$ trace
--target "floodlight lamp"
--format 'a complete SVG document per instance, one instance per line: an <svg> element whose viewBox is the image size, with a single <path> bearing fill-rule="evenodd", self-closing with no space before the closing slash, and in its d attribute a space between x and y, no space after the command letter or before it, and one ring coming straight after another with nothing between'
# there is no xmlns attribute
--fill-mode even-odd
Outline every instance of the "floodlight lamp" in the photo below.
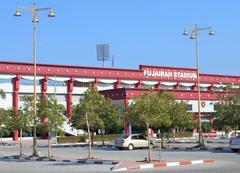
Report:
<svg viewBox="0 0 240 173"><path fill-rule="evenodd" d="M186 30L183 31L183 36L185 36L189 35L188 31Z"/></svg>
<svg viewBox="0 0 240 173"><path fill-rule="evenodd" d="M21 16L20 10L18 9L17 9L14 15L14 16L19 17Z"/></svg>
<svg viewBox="0 0 240 173"><path fill-rule="evenodd" d="M215 34L212 28L210 28L209 31L208 35L215 35Z"/></svg>
<svg viewBox="0 0 240 173"><path fill-rule="evenodd" d="M55 17L54 10L52 8L49 12L48 17Z"/></svg>
<svg viewBox="0 0 240 173"><path fill-rule="evenodd" d="M194 32L192 32L190 39L195 39L196 37Z"/></svg>

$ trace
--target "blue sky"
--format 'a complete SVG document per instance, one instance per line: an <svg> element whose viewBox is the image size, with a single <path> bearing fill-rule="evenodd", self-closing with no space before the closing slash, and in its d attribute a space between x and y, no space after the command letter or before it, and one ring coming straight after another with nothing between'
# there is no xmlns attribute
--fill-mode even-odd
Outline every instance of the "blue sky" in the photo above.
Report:
<svg viewBox="0 0 240 173"><path fill-rule="evenodd" d="M240 55L240 22L239 24L240 15L239 11L240 5L240 1L236 0L223 1L211 0L213 1L205 0L198 1L188 0L76 0L38 0L38 7L54 7L56 18L47 18L47 12L38 13L40 22L37 28L37 63L63 64L87 66L101 66L102 64L96 60L96 44L103 43L108 43L110 46L110 55L114 54L115 60L115 67L126 68L138 68L138 64L166 66L187 67L195 67L195 41L182 36L183 28L192 28L196 23L201 27L213 27L217 35L209 37L207 31L200 32L199 47L200 68L202 73L239 75ZM33 58L33 27L31 14L27 12L22 12L22 17L18 18L14 17L13 14L17 6L23 6L32 7L33 0L0 0L0 19L1 23L0 32L0 61L9 61L32 62ZM105 66L112 67L109 61Z"/></svg>

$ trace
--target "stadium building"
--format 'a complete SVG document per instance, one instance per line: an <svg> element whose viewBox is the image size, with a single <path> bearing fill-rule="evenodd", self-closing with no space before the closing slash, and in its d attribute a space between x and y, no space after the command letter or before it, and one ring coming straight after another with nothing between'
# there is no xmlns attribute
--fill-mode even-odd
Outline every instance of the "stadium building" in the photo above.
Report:
<svg viewBox="0 0 240 173"><path fill-rule="evenodd" d="M138 69L103 68L97 67L76 66L45 64L37 64L37 94L44 97L48 94L54 94L56 97L59 103L65 105L67 111L66 114L69 119L72 115L72 106L78 103L80 98L84 93L90 84L94 84L102 94L112 99L113 104L117 104L126 108L134 97L145 93L151 88L157 91L166 90L173 91L177 99L186 102L188 106L188 110L196 116L198 111L197 73L197 70L193 68L182 68L140 65ZM13 62L0 62L0 89L3 89L6 94L6 99L0 99L0 108L9 108L13 107L17 111L22 103L22 97L28 95L33 95L33 63ZM214 118L212 114L215 111L214 106L218 101L218 94L228 94L225 89L226 85L230 84L237 87L240 85L240 76L217 75L209 74L200 74L201 108L202 121L208 121L212 122ZM124 130L128 133L128 128Z"/></svg>

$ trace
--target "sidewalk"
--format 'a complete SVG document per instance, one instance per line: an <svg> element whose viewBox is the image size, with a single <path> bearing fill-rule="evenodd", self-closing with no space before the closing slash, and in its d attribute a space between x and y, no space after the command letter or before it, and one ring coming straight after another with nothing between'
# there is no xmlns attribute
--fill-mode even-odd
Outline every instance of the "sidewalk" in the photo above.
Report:
<svg viewBox="0 0 240 173"><path fill-rule="evenodd" d="M0 160L19 161L23 162L24 161L42 161L59 162L77 164L97 164L112 165L114 166L109 169L112 171L118 171L137 170L141 169L160 168L166 167L181 166L191 165L204 164L208 164L216 162L213 160L194 160L174 161L153 161L150 163L143 161L125 161L107 160L97 159L95 158L91 160L85 159L73 159L57 157L48 158L46 157L30 157L26 156L21 157L17 156L3 156L5 157L0 157Z"/></svg>
<svg viewBox="0 0 240 173"><path fill-rule="evenodd" d="M192 165L201 164L205 164L214 163L214 160L188 160L186 161L171 162L165 161L154 161L150 163L142 162L141 162L123 161L111 168L112 171L119 171L136 170L142 169L157 168L170 167L175 166Z"/></svg>

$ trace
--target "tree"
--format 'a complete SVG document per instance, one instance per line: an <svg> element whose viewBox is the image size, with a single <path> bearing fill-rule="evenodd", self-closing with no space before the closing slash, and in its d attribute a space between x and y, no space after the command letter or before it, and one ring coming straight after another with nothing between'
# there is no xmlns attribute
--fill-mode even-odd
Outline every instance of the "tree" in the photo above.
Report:
<svg viewBox="0 0 240 173"><path fill-rule="evenodd" d="M46 119L46 123L45 121L43 125L42 123L43 128L45 128L48 132L48 156L50 159L51 155L51 133L58 128L62 126L65 120L64 114L65 110L64 106L60 104L58 104L56 99L54 96L50 95L49 94L46 98L38 102L38 115L41 117L45 117Z"/></svg>
<svg viewBox="0 0 240 173"><path fill-rule="evenodd" d="M139 96L133 99L133 101L130 105L128 111L127 109L128 115L128 122L132 124L140 127L143 126L146 128L148 139L148 160L150 163L151 159L151 154L150 137L148 131L149 128L157 127L160 128L163 126L169 126L171 123L171 116L170 118L172 107L174 104L175 97L170 93L158 92L160 93L153 93L152 91L140 96Z"/></svg>
<svg viewBox="0 0 240 173"><path fill-rule="evenodd" d="M89 146L88 155L88 159L92 159L92 155L91 136L91 132L93 129L102 128L104 127L104 123L102 119L100 117L100 111L105 102L105 100L104 96L99 94L97 90L94 86L90 86L86 92L84 94L83 98L81 98L80 103L75 106L74 109L73 113L72 124L75 128L80 129L86 129L88 134L88 140Z"/></svg>
<svg viewBox="0 0 240 173"><path fill-rule="evenodd" d="M7 98L6 97L6 95L3 89L0 89L0 97L3 99Z"/></svg>
<svg viewBox="0 0 240 173"><path fill-rule="evenodd" d="M2 108L0 108L0 132L1 144L2 142L2 137L4 132L6 131L8 122L9 122L9 116L7 110L6 110Z"/></svg>
<svg viewBox="0 0 240 173"><path fill-rule="evenodd" d="M174 140L175 142L176 132L175 128L188 128L192 126L193 124L193 118L191 113L187 112L187 107L186 103L182 102L175 102L172 108L171 117L171 121L172 123L170 127L173 128L173 134Z"/></svg>
<svg viewBox="0 0 240 173"><path fill-rule="evenodd" d="M115 129L115 130L120 128L123 127L123 121L121 121L121 119L124 115L121 112L119 108L119 107L112 105L111 101L108 97L105 101L102 102L102 106L99 107L98 114L100 118L101 119L103 124L102 123L102 128L107 129ZM103 135L103 130L101 130L102 141L102 145L105 145Z"/></svg>
<svg viewBox="0 0 240 173"><path fill-rule="evenodd" d="M240 126L240 94L237 92L235 92L230 95L223 97L219 97L221 98L220 103L219 102L216 106L216 120L215 122L217 127L224 126L228 126L235 130L236 133L236 131Z"/></svg>
<svg viewBox="0 0 240 173"><path fill-rule="evenodd" d="M23 106L19 109L18 113L17 111L16 113L14 109L10 109L8 110L9 120L7 125L10 129L15 130L21 131L20 132L20 154L19 154L21 158L23 156L22 147L23 149L22 140L23 130L30 130L31 126L33 122L33 118L31 114L28 113L30 112L26 109L27 107L24 103ZM27 97L24 98L25 101L28 101L31 100Z"/></svg>
<svg viewBox="0 0 240 173"><path fill-rule="evenodd" d="M17 121L12 123L13 129L14 131L14 125L16 128L15 130L19 130L20 132L20 150L22 147L22 131L25 130L30 130L33 124L34 108L33 97L31 96L25 96L21 99L23 100L23 104L20 107L18 112L12 111L12 116L11 116L14 121ZM39 121L38 119L37 121Z"/></svg>

